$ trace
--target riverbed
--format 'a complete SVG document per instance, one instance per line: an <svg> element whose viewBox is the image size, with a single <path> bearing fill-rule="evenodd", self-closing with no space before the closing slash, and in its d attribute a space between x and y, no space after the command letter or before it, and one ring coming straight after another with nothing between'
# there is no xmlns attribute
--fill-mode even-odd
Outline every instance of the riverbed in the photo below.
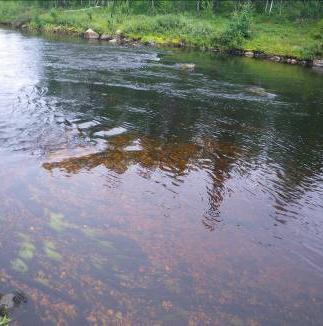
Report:
<svg viewBox="0 0 323 326"><path fill-rule="evenodd" d="M51 39L0 29L0 294L16 291L24 293L26 300L10 311L10 317L18 325L291 325L323 325L323 74L310 68L186 50L117 46L63 38ZM183 69L182 63L195 63L195 70Z"/></svg>

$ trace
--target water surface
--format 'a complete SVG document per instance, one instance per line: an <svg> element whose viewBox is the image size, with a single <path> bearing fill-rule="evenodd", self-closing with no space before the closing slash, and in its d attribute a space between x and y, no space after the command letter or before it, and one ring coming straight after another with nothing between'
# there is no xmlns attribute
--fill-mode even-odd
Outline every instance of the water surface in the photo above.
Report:
<svg viewBox="0 0 323 326"><path fill-rule="evenodd" d="M0 29L0 294L16 290L23 291L28 301L10 312L17 325L306 325L321 325L323 321L323 109L322 75L311 69L243 58L223 57L214 54L138 47L121 47L73 40L52 40ZM180 63L196 63L195 72L182 71Z"/></svg>

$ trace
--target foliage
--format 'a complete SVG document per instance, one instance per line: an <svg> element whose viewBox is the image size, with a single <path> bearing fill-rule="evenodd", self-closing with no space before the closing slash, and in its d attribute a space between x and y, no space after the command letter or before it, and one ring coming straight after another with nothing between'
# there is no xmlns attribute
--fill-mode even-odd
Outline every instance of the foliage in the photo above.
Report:
<svg viewBox="0 0 323 326"><path fill-rule="evenodd" d="M252 3L248 1L248 2L244 3L241 7L233 13L232 19L227 28L221 37L220 40L221 43L231 48L239 48L243 42L245 38L250 38L251 34L250 28L252 21L252 12L253 10Z"/></svg>
<svg viewBox="0 0 323 326"><path fill-rule="evenodd" d="M171 45L184 45L201 48L213 48L228 49L237 48L306 59L310 59L322 56L322 37L323 33L322 22L322 2L317 0L300 1L242 0L238 1L222 0L194 0L190 1L172 0L89 0L53 0L43 1L39 0L21 1L0 1L0 22L6 23L27 22L30 30L41 30L47 32L81 34L90 27L97 32L114 35L120 30L124 36L147 42Z"/></svg>

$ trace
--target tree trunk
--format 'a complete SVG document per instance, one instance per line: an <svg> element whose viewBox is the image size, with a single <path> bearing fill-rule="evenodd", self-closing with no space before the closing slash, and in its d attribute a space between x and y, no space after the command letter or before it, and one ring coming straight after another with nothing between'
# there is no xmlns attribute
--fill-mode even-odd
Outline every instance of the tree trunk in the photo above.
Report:
<svg viewBox="0 0 323 326"><path fill-rule="evenodd" d="M269 10L269 14L271 14L272 9L273 5L273 0L271 0L271 2Z"/></svg>

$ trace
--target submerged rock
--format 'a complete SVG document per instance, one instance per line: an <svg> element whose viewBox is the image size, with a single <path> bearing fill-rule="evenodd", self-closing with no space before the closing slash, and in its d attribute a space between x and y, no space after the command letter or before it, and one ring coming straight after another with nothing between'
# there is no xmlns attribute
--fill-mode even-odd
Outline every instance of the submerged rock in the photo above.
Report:
<svg viewBox="0 0 323 326"><path fill-rule="evenodd" d="M12 309L18 306L23 303L26 303L27 301L26 297L24 293L19 291L15 291L17 292L10 293L3 295L0 299L0 307L1 311L7 311Z"/></svg>
<svg viewBox="0 0 323 326"><path fill-rule="evenodd" d="M185 63L181 64L180 63L180 68L183 70L193 71L195 68L195 64L191 63L183 64Z"/></svg>
<svg viewBox="0 0 323 326"><path fill-rule="evenodd" d="M251 86L247 88L247 91L254 94L259 96L271 98L276 97L276 95L271 93L267 92L266 91L264 88L256 86Z"/></svg>
<svg viewBox="0 0 323 326"><path fill-rule="evenodd" d="M88 29L84 34L84 38L89 39L99 39L100 35L91 29Z"/></svg>
<svg viewBox="0 0 323 326"><path fill-rule="evenodd" d="M0 303L0 308L3 309L10 309L14 308L15 304L14 297L16 296L12 293L7 293L9 294L5 294L2 298L1 296Z"/></svg>

